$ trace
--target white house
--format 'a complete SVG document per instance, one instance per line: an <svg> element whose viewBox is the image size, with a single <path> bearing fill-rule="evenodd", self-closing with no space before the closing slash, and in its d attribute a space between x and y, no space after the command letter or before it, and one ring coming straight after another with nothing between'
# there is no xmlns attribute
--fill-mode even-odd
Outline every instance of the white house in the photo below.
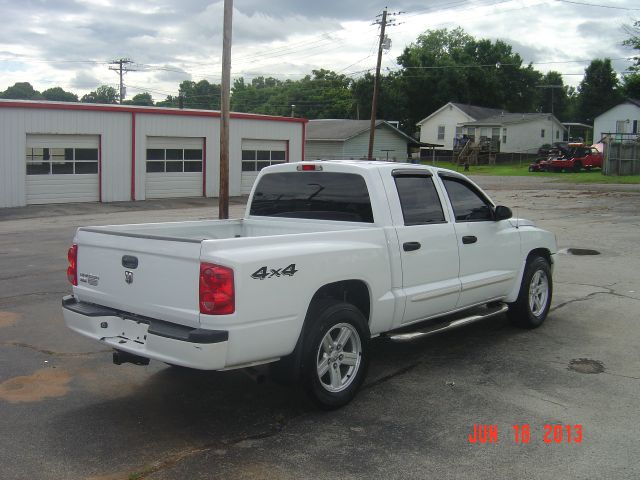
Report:
<svg viewBox="0 0 640 480"><path fill-rule="evenodd" d="M594 123L594 143L597 143L604 135L609 133L628 134L639 134L638 125L640 118L640 100L628 99L626 101L606 111L595 118Z"/></svg>
<svg viewBox="0 0 640 480"><path fill-rule="evenodd" d="M69 202L104 202L141 200L156 198L202 196L213 197L218 196L219 176L220 112L214 111L132 106L13 100L0 100L0 207ZM238 113L231 113L229 187L231 195L248 194L260 169L268 165L304 159L305 119Z"/></svg>
<svg viewBox="0 0 640 480"><path fill-rule="evenodd" d="M480 120L503 113L503 110L449 102L416 124L420 129L420 141L424 143L435 144L443 144L445 150L451 150L454 146L454 140L456 137L461 138L462 134L461 124Z"/></svg>
<svg viewBox="0 0 640 480"><path fill-rule="evenodd" d="M310 120L307 125L305 144L305 156L306 160L323 159L360 159L367 158L370 132L370 120L322 119L317 120ZM403 132L387 121L377 120L375 124L375 131L373 157L378 160L401 161L408 161L408 145L418 145L417 141Z"/></svg>
<svg viewBox="0 0 640 480"><path fill-rule="evenodd" d="M464 122L460 125L462 133L477 141L484 139L489 139L495 142L499 140L499 153L536 153L541 145L563 140L566 129L563 125L554 115L547 113L502 113L478 121Z"/></svg>

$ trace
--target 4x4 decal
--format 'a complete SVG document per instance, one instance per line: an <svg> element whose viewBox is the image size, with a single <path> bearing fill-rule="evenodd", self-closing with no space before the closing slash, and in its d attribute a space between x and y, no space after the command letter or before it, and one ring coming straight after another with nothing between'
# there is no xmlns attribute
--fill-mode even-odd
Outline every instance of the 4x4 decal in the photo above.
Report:
<svg viewBox="0 0 640 480"><path fill-rule="evenodd" d="M263 280L269 278L275 278L283 276L292 276L299 271L295 269L295 264L291 264L286 267L282 268L269 268L266 266L261 267L255 272L251 276L251 278L256 279Z"/></svg>

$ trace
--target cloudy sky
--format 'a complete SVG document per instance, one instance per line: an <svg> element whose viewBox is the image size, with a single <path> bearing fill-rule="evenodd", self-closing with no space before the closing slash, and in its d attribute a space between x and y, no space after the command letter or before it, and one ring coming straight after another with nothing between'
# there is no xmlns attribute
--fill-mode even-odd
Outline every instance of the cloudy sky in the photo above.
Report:
<svg viewBox="0 0 640 480"><path fill-rule="evenodd" d="M501 39L512 45L515 51L541 71L555 70L564 74L565 83L577 85L590 59L609 57L620 74L627 69L633 52L620 44L628 35L624 28L640 18L640 3L636 0L401 0L394 1L358 0L234 0L232 76L248 79L261 75L297 79L315 69L324 68L355 76L374 68L378 27L372 24L385 6L392 12L404 12L395 16L397 25L387 29L393 47L383 56L383 69L398 69L395 61L406 45L427 29L461 27L477 38ZM137 70L125 76L128 97L148 90L157 101L177 92L177 84L185 79L220 82L221 36L223 3L203 0L0 0L0 12L4 20L0 35L0 91L19 81L27 81L40 91L57 85L81 95L101 84L117 85L117 75L108 69L109 60L124 57L132 58Z"/></svg>

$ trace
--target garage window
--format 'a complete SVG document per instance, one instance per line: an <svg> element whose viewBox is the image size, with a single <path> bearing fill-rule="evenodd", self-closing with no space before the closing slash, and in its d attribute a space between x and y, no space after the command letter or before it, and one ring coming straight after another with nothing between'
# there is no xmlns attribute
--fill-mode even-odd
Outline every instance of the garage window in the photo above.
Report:
<svg viewBox="0 0 640 480"><path fill-rule="evenodd" d="M283 150L264 150L242 149L242 172L257 172L268 166L284 163L286 162L286 152Z"/></svg>
<svg viewBox="0 0 640 480"><path fill-rule="evenodd" d="M98 174L98 148L68 148L60 147L56 148L40 147L28 147L26 150L26 171L27 175L51 175Z"/></svg>
<svg viewBox="0 0 640 480"><path fill-rule="evenodd" d="M197 149L156 148L150 148L146 150L146 172L151 173L174 172L202 172L202 167L203 149Z"/></svg>

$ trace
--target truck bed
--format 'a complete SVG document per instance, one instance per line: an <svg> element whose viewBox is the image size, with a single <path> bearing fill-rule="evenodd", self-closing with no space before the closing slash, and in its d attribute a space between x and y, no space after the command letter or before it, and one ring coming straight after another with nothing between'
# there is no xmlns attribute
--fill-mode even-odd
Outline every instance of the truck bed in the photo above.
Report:
<svg viewBox="0 0 640 480"><path fill-rule="evenodd" d="M305 220L286 218L276 220L272 218L267 219L252 218L248 219L216 220L203 220L199 221L152 223L91 227L82 227L81 231L138 238L196 242L234 238L271 236L348 230L372 228L373 224L365 224L358 222L341 222L322 220Z"/></svg>

